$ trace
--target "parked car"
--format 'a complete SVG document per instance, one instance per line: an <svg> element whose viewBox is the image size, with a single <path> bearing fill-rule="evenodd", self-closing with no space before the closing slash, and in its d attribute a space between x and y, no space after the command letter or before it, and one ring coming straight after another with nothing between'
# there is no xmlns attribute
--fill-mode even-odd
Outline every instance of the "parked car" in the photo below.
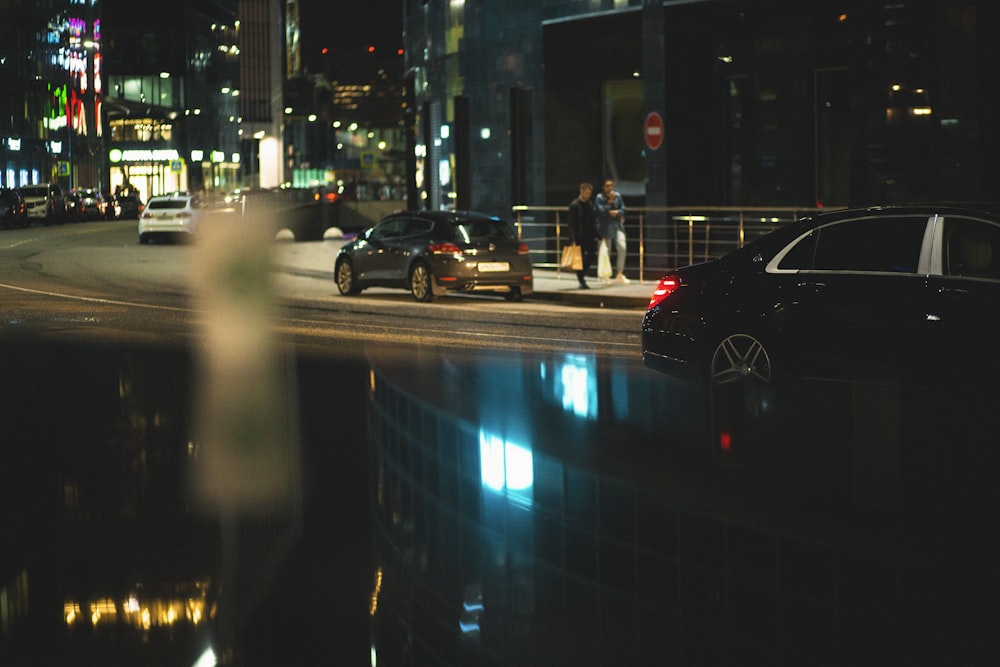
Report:
<svg viewBox="0 0 1000 667"><path fill-rule="evenodd" d="M22 196L18 190L4 187L0 187L0 227L7 229L18 228L28 227L27 211L25 202Z"/></svg>
<svg viewBox="0 0 1000 667"><path fill-rule="evenodd" d="M125 193L119 193L114 195L112 203L114 211L114 217L117 219L138 219L143 211L143 204L137 192L132 191Z"/></svg>
<svg viewBox="0 0 1000 667"><path fill-rule="evenodd" d="M46 224L63 223L66 217L65 200L64 194L60 186L54 183L22 186L21 192L26 204L29 221L39 220Z"/></svg>
<svg viewBox="0 0 1000 667"><path fill-rule="evenodd" d="M353 241L342 247L335 261L335 279L341 295L353 295L368 287L378 286L406 288L418 301L428 302L448 291L488 291L502 293L507 300L519 300L533 292L532 264L527 245L521 242L515 229L510 223L499 218L468 212L423 211L398 213L388 216Z"/></svg>
<svg viewBox="0 0 1000 667"><path fill-rule="evenodd" d="M642 322L643 357L648 366L694 372L714 387L735 383L770 385L777 379L804 376L854 379L873 368L883 369L902 379L919 381L932 373L945 374L956 364L983 364L998 356L994 338L1000 319L1000 218L982 211L922 206L840 211L801 219L720 259L671 271L660 280Z"/></svg>
<svg viewBox="0 0 1000 667"><path fill-rule="evenodd" d="M103 196L97 189L75 189L66 195L66 211L68 220L77 221L97 220L105 218L105 202Z"/></svg>
<svg viewBox="0 0 1000 667"><path fill-rule="evenodd" d="M138 237L141 244L147 243L155 236L165 237L170 236L189 239L196 231L202 206L198 198L187 194L170 195L150 197L139 219L138 228Z"/></svg>

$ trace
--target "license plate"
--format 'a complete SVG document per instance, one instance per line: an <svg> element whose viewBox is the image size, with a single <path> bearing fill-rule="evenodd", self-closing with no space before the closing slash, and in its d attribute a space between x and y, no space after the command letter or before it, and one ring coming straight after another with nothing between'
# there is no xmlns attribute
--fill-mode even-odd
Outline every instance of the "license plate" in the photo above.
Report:
<svg viewBox="0 0 1000 667"><path fill-rule="evenodd" d="M506 272L510 270L508 262L480 262L477 269L481 272Z"/></svg>

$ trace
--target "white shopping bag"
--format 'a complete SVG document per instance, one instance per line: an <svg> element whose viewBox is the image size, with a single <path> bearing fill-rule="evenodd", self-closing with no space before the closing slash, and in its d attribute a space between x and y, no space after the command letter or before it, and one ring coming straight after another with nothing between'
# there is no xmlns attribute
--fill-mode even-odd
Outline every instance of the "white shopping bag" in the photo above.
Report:
<svg viewBox="0 0 1000 667"><path fill-rule="evenodd" d="M602 239L599 244L597 268L597 275L599 279L610 279L612 275L612 270L607 241L608 240Z"/></svg>

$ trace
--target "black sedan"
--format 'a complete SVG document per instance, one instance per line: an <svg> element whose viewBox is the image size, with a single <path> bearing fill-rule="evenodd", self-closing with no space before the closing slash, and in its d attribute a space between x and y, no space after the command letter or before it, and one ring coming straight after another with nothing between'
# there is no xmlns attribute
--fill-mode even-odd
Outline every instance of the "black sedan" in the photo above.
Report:
<svg viewBox="0 0 1000 667"><path fill-rule="evenodd" d="M112 202L116 219L139 219L143 206L142 202L137 193L131 192L129 193L121 193L114 195Z"/></svg>
<svg viewBox="0 0 1000 667"><path fill-rule="evenodd" d="M776 380L809 377L857 381L887 372L904 382L946 377L958 365L996 363L998 355L994 337L1000 324L1000 218L988 213L956 208L913 206L840 211L799 220L717 260L672 271L661 279L642 322L643 359L648 367L694 373L714 388L730 384L773 385Z"/></svg>
<svg viewBox="0 0 1000 667"><path fill-rule="evenodd" d="M77 221L87 221L105 219L105 202L103 196L97 189L75 189L66 195L66 214L68 220Z"/></svg>
<svg viewBox="0 0 1000 667"><path fill-rule="evenodd" d="M368 287L398 287L410 290L416 301L428 302L448 291L485 291L501 293L509 300L519 300L533 292L532 264L527 245L520 240L514 226L499 218L470 212L421 211L392 214L364 232L359 238L343 246L335 260L335 278L340 294L353 295Z"/></svg>

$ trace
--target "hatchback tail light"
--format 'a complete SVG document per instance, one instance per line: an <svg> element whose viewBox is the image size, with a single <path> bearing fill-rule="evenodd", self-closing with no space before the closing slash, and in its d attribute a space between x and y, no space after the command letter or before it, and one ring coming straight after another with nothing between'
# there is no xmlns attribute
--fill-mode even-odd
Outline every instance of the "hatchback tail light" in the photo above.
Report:
<svg viewBox="0 0 1000 667"><path fill-rule="evenodd" d="M189 212L185 211L182 211L178 213L177 212L176 217L181 218L188 218L192 216L193 215Z"/></svg>
<svg viewBox="0 0 1000 667"><path fill-rule="evenodd" d="M649 302L647 309L652 309L658 305L672 293L678 289L682 283L679 275L675 274L668 274L662 278L653 293Z"/></svg>
<svg viewBox="0 0 1000 667"><path fill-rule="evenodd" d="M462 250L454 243L444 242L446 243L435 243L430 245L429 249L432 254L439 255L453 255L457 256L462 254Z"/></svg>
<svg viewBox="0 0 1000 667"><path fill-rule="evenodd" d="M530 250L527 243L520 243L517 249L517 255L526 255L530 254Z"/></svg>

